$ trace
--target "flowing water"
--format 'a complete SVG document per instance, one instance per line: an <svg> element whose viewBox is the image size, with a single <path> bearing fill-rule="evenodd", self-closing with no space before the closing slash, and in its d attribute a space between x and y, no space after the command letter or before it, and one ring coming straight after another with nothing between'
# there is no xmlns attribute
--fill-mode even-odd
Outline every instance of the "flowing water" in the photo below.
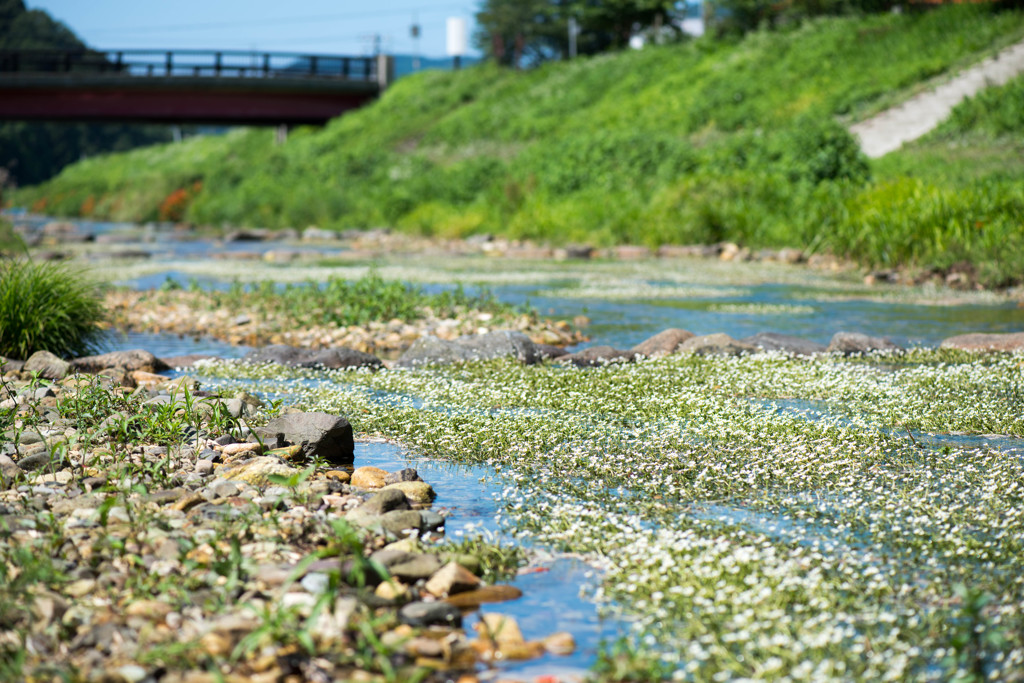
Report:
<svg viewBox="0 0 1024 683"><path fill-rule="evenodd" d="M512 304L530 304L542 314L560 318L588 315L590 343L629 347L663 329L675 326L701 333L724 332L738 338L765 331L782 332L826 344L835 331L846 330L886 336L903 345L934 345L946 337L967 332L1006 332L1024 329L1024 310L1013 303L986 296L958 299L926 290L910 297L891 296L893 290L867 290L855 282L838 283L816 276L804 282L790 270L768 270L745 281L738 263L728 277L720 277L719 264L569 264L536 268L530 263L504 263L500 268L485 260L479 264L466 260L450 271L430 274L422 265L379 264L379 271L385 278L403 275L431 291L451 286L455 280L487 286L498 298ZM525 593L519 600L494 606L492 610L515 616L527 638L539 638L557 630L570 630L580 646L573 656L504 664L501 672L525 678L543 674L561 675L566 680L581 678L595 659L598 645L621 634L623 623L602 618L598 607L586 597L598 583L601 574L582 560L535 549L530 571L512 581ZM452 537L481 532L506 540L496 496L509 483L491 468L451 464L382 441L358 441L355 463L393 470L414 466L439 494L434 507L447 513L446 532ZM248 271L260 271L267 277L297 274L277 266L248 265L233 269L204 257L255 249L252 243L219 244L208 240L181 240L171 231L94 223L83 226L98 235L134 235L139 247L152 254L144 263L109 275L110 280L140 288L156 287L169 280L182 284L194 281L205 287L225 287ZM103 350L143 348L163 357L199 353L237 359L249 349L212 340L171 335L111 332L102 341ZM797 529L792 522L764 512L715 505L691 511L693 516L785 536L795 533L819 543L818 530ZM1004 437L914 434L926 446L992 446L1024 456L1024 440ZM758 405L806 420L837 419L823 402L770 401ZM343 246L296 248L328 259L344 252ZM302 277L318 278L325 270L301 268ZM91 258L100 272L106 268L95 254ZM268 250L278 246L262 244L257 249ZM781 284L773 275L784 273Z"/></svg>

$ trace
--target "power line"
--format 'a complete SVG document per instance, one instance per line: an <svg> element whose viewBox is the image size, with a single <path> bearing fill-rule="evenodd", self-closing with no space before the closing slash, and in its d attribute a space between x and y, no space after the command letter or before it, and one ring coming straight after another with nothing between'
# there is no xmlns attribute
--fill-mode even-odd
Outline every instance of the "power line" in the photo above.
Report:
<svg viewBox="0 0 1024 683"><path fill-rule="evenodd" d="M202 22L204 23L155 26L131 27L103 27L94 29L80 28L80 32L94 34L130 32L136 33L149 32L188 31L195 30L263 26L291 24L317 23L329 20L387 17L406 14L414 9L426 13L443 12L455 9L464 10L464 5L449 4L425 9L421 7L358 13L334 14L299 17L270 18L246 21Z"/></svg>

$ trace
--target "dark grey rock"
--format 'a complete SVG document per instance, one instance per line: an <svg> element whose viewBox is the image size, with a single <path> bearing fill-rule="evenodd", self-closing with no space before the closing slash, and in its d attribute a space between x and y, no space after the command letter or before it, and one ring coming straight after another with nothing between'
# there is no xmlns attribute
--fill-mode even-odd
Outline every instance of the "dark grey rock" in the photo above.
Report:
<svg viewBox="0 0 1024 683"><path fill-rule="evenodd" d="M412 367L426 365L449 364L474 360L470 350L452 341L443 340L435 336L425 335L417 339L395 363L395 367Z"/></svg>
<svg viewBox="0 0 1024 683"><path fill-rule="evenodd" d="M689 353L699 355L721 355L736 356L756 352L756 347L737 340L724 333L718 333L690 338L678 347L678 353Z"/></svg>
<svg viewBox="0 0 1024 683"><path fill-rule="evenodd" d="M564 348L548 344L538 343L534 342L534 347L540 355L543 360L556 359L567 355L570 353Z"/></svg>
<svg viewBox="0 0 1024 683"><path fill-rule="evenodd" d="M214 450L210 448L203 448L205 449L198 454L198 459L208 460L212 462L222 462L222 452Z"/></svg>
<svg viewBox="0 0 1024 683"><path fill-rule="evenodd" d="M421 510L420 512L423 529L427 531L434 531L442 528L445 524L445 518L440 514L432 510Z"/></svg>
<svg viewBox="0 0 1024 683"><path fill-rule="evenodd" d="M380 524L383 529L399 536L403 535L409 530L414 530L417 534L423 529L423 520L420 512L413 510L393 510L380 516Z"/></svg>
<svg viewBox="0 0 1024 683"><path fill-rule="evenodd" d="M260 242L268 240L272 237L272 232L268 229L261 229L247 228L234 230L226 233L223 239L224 243L239 242Z"/></svg>
<svg viewBox="0 0 1024 683"><path fill-rule="evenodd" d="M457 628L461 627L462 621L461 611L456 607L446 602L414 602L403 606L398 612L399 620L403 623L415 627L442 626Z"/></svg>
<svg viewBox="0 0 1024 683"><path fill-rule="evenodd" d="M288 442L302 446L302 454L306 458L320 457L333 464L351 464L354 459L354 441L352 427L344 417L318 412L294 413L273 419L266 426L256 429L256 433L266 441L276 441L279 434Z"/></svg>
<svg viewBox="0 0 1024 683"><path fill-rule="evenodd" d="M22 369L22 373L27 374L37 374L41 377L52 380L59 380L64 378L70 373L71 365L48 351L38 351L27 359Z"/></svg>
<svg viewBox="0 0 1024 683"><path fill-rule="evenodd" d="M371 554L371 559L378 562L387 569L391 575L404 581L412 582L429 577L443 566L441 559L432 554L408 552L399 550L392 550L384 549Z"/></svg>
<svg viewBox="0 0 1024 683"><path fill-rule="evenodd" d="M893 343L888 338L872 337L862 333L844 332L837 332L832 338L827 350L845 355L855 355L878 351L901 352L903 348Z"/></svg>
<svg viewBox="0 0 1024 683"><path fill-rule="evenodd" d="M39 443L45 443L45 437L35 429L27 429L20 434L19 441L20 445L27 446Z"/></svg>
<svg viewBox="0 0 1024 683"><path fill-rule="evenodd" d="M33 393L33 398L37 401L42 399L56 396L56 394L51 387L47 386L36 388L36 390Z"/></svg>
<svg viewBox="0 0 1024 683"><path fill-rule="evenodd" d="M408 481L423 481L415 468L406 468L395 472L391 472L386 475L385 480L385 485Z"/></svg>
<svg viewBox="0 0 1024 683"><path fill-rule="evenodd" d="M525 364L533 364L565 354L563 350L556 347L534 343L528 336L520 332L511 330L497 330L480 335L465 335L452 341L444 340L434 336L426 335L416 340L395 364L396 367L410 367L437 364L449 364L458 362L504 358L514 358Z"/></svg>
<svg viewBox="0 0 1024 683"><path fill-rule="evenodd" d="M368 514L375 515L381 515L387 512L395 510L406 510L410 508L408 500L404 493L397 489L385 489L373 495L357 508L358 511Z"/></svg>
<svg viewBox="0 0 1024 683"><path fill-rule="evenodd" d="M71 361L72 368L77 371L92 374L110 368L120 368L128 372L141 371L151 373L157 373L167 370L171 367L149 352L141 349L134 349L78 358Z"/></svg>
<svg viewBox="0 0 1024 683"><path fill-rule="evenodd" d="M595 251L593 246L582 244L573 244L565 247L564 252L567 259L577 259L586 260L591 258Z"/></svg>
<svg viewBox="0 0 1024 683"><path fill-rule="evenodd" d="M45 450L25 457L18 460L17 464L19 468L26 472L34 472L51 466L57 469L63 468L63 460L59 456L53 460L50 453Z"/></svg>
<svg viewBox="0 0 1024 683"><path fill-rule="evenodd" d="M593 367L616 363L634 362L637 354L633 351L617 349L606 345L587 348L561 357L556 360L561 363L570 363L578 367Z"/></svg>
<svg viewBox="0 0 1024 683"><path fill-rule="evenodd" d="M742 342L766 351L779 351L796 356L811 356L815 354L826 352L827 348L825 345L809 340L794 336L769 332L762 332L755 335L741 339Z"/></svg>
<svg viewBox="0 0 1024 683"><path fill-rule="evenodd" d="M544 356L537 348L536 344L526 335L520 332L509 330L498 330L479 335L467 335L457 338L454 342L468 351L471 359L476 360L484 360L508 357L513 357L525 364L535 364L543 360Z"/></svg>
<svg viewBox="0 0 1024 683"><path fill-rule="evenodd" d="M300 348L279 344L266 346L252 351L242 357L244 361L255 363L273 362L292 367L323 367L331 369L356 368L362 367L378 369L384 365L376 356L349 348L337 348L317 350Z"/></svg>

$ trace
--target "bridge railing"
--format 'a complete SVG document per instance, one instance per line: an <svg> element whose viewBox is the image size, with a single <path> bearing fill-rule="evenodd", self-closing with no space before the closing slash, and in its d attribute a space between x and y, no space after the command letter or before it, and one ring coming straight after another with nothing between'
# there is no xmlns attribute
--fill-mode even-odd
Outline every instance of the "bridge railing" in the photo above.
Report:
<svg viewBox="0 0 1024 683"><path fill-rule="evenodd" d="M193 50L66 50L26 49L22 50L0 50L0 75L29 74L102 74L145 77L306 78L377 81L377 59L373 57L359 57L271 52Z"/></svg>

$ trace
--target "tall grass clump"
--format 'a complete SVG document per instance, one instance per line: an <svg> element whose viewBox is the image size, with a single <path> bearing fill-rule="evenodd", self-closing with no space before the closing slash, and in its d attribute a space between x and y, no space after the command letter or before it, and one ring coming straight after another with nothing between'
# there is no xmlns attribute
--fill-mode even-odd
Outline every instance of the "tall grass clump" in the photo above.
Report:
<svg viewBox="0 0 1024 683"><path fill-rule="evenodd" d="M43 263L26 260L10 260L0 262L0 355L24 360L36 351L45 350L64 358L91 352L104 313L98 290L84 272L61 264Z"/></svg>

